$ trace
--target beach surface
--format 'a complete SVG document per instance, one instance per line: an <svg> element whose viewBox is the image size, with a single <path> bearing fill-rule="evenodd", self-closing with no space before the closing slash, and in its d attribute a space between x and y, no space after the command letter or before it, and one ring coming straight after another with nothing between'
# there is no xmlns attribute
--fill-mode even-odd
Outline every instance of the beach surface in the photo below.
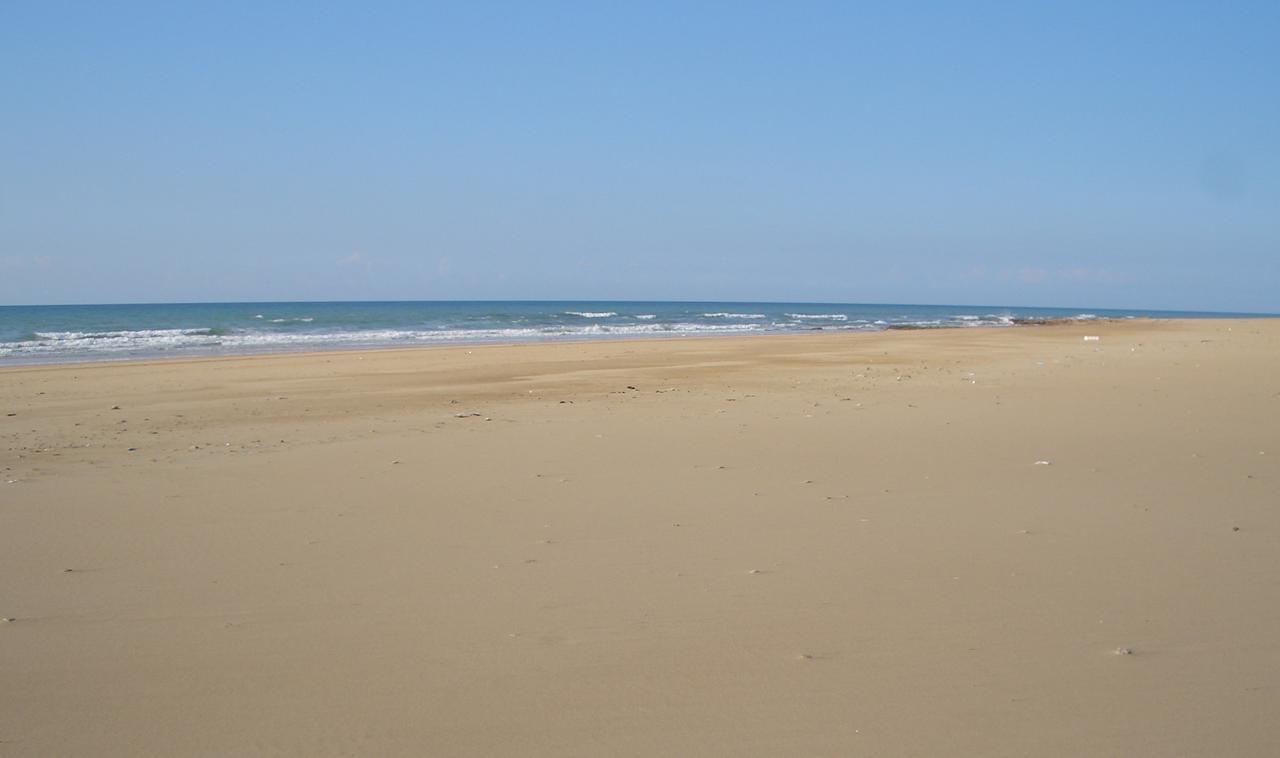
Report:
<svg viewBox="0 0 1280 758"><path fill-rule="evenodd" d="M432 348L0 369L0 756L438 755L443 756L1273 756L1280 746L1280 320L1127 321L1029 327Z"/></svg>

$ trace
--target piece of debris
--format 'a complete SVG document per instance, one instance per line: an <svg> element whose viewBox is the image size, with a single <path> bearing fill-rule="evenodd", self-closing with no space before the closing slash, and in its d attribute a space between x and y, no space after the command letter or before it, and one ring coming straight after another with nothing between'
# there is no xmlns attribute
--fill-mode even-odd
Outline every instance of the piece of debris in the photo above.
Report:
<svg viewBox="0 0 1280 758"><path fill-rule="evenodd" d="M1100 336L1090 335L1083 337L1083 341L1089 342L1092 341L1100 341Z"/></svg>
<svg viewBox="0 0 1280 758"><path fill-rule="evenodd" d="M1122 647L1117 648L1114 652L1115 655L1124 656L1134 655L1134 652L1132 648L1122 646Z"/></svg>
<svg viewBox="0 0 1280 758"><path fill-rule="evenodd" d="M1048 460L1036 460L1033 465L1041 465L1045 466L1052 465L1052 462Z"/></svg>

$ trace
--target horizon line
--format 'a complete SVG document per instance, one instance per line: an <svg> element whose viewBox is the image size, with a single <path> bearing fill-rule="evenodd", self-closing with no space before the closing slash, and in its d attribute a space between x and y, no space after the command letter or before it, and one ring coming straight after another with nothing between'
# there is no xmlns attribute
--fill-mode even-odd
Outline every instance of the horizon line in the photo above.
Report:
<svg viewBox="0 0 1280 758"><path fill-rule="evenodd" d="M1103 306L1028 305L979 303L867 302L819 300L767 300L699 299L656 300L634 299L599 299L595 298L575 299L556 298L534 299L482 299L420 299L282 300L170 301L130 302L0 304L0 308L118 307L127 306L267 305L296 304L474 303L623 303L646 304L746 304L769 305L821 305L956 308L1000 308L1034 310L1127 311L1150 311L1184 314L1207 314L1237 316L1280 317L1280 312L1219 310L1130 306L1125 307Z"/></svg>

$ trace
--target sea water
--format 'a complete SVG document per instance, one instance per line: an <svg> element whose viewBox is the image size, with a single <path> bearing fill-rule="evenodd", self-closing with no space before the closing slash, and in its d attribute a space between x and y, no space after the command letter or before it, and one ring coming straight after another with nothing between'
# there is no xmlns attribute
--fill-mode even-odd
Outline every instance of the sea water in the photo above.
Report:
<svg viewBox="0 0 1280 758"><path fill-rule="evenodd" d="M895 328L998 327L1039 320L1144 317L1211 317L1247 314L1057 308L815 303L578 301L447 301L398 302L304 302L26 306L0 306L0 365L94 360L475 343L780 333L822 331L876 331Z"/></svg>

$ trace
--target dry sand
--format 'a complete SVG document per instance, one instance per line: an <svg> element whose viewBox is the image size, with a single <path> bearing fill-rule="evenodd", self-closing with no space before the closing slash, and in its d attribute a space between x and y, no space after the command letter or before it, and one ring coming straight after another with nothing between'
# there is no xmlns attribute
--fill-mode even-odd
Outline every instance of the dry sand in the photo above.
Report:
<svg viewBox="0 0 1280 758"><path fill-rule="evenodd" d="M0 369L0 617L0 755L883 756L1272 756L1280 747L1280 320L1103 323L1008 329L450 348Z"/></svg>

